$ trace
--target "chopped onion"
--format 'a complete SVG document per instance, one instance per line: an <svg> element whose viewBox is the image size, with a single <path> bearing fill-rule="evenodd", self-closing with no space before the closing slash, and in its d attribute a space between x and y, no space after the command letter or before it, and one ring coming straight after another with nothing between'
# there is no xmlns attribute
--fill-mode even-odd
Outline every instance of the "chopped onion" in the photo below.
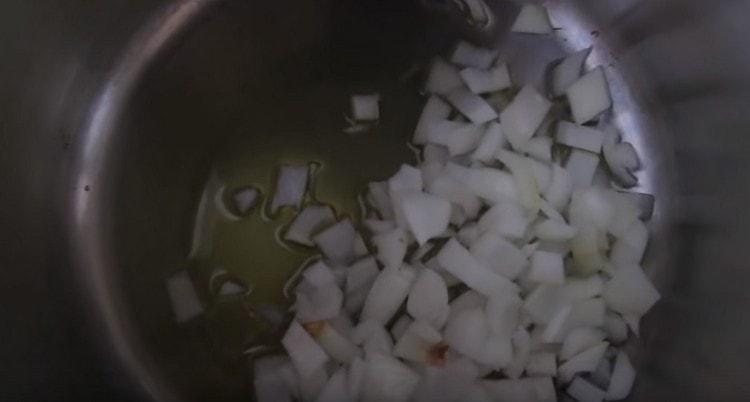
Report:
<svg viewBox="0 0 750 402"><path fill-rule="evenodd" d="M203 313L204 309L201 303L193 283L186 270L182 270L169 277L166 281L167 290L171 303L175 319L179 323L183 323L191 320L197 317Z"/></svg>
<svg viewBox="0 0 750 402"><path fill-rule="evenodd" d="M441 346L442 336L438 331L428 324L422 321L416 320L407 328L403 335L399 338L394 347L393 354L397 357L416 362L428 365L442 366L445 362L444 357L445 348Z"/></svg>
<svg viewBox="0 0 750 402"><path fill-rule="evenodd" d="M541 187L537 181L533 161L525 157L510 151L500 149L497 155L498 160L505 164L512 173L516 184L519 202L531 215L535 215L539 211L540 196L539 192Z"/></svg>
<svg viewBox="0 0 750 402"><path fill-rule="evenodd" d="M526 369L526 373L530 376L541 376L554 377L557 373L557 366L555 354L550 352L538 352L530 354Z"/></svg>
<svg viewBox="0 0 750 402"><path fill-rule="evenodd" d="M573 149L568 158L565 167L568 172L569 172L572 183L573 189L581 189L590 187L595 173L599 164L599 155L586 151L578 149Z"/></svg>
<svg viewBox="0 0 750 402"><path fill-rule="evenodd" d="M548 16L547 11L543 6L535 4L525 4L522 8L511 28L511 32L538 34L547 34L552 33L553 29Z"/></svg>
<svg viewBox="0 0 750 402"><path fill-rule="evenodd" d="M403 314L397 319L391 328L390 333L394 339L400 339L407 329L414 321L408 314Z"/></svg>
<svg viewBox="0 0 750 402"><path fill-rule="evenodd" d="M562 382L566 383L572 380L574 375L578 373L589 373L595 370L599 362L603 357L608 346L608 342L601 342L596 345L576 355L560 366L558 370L559 377Z"/></svg>
<svg viewBox="0 0 750 402"><path fill-rule="evenodd" d="M523 237L529 225L529 221L526 217L524 212L520 207L513 203L498 203L487 211L478 222L479 227L482 232L491 232L510 239L519 239Z"/></svg>
<svg viewBox="0 0 750 402"><path fill-rule="evenodd" d="M476 148L471 156L472 160L479 161L486 163L490 163L495 157L500 149L505 145L506 141L501 125L497 122L490 122L487 125L483 135Z"/></svg>
<svg viewBox="0 0 750 402"><path fill-rule="evenodd" d="M281 341L300 377L302 389L302 394L309 397L315 398L324 386L327 380L325 370L325 366L329 362L329 358L325 352L305 330L297 323L292 321Z"/></svg>
<svg viewBox="0 0 750 402"><path fill-rule="evenodd" d="M513 353L513 359L509 366L503 371L505 375L512 379L518 379L525 369L530 355L530 347L531 347L529 334L524 327L519 327L514 333L512 337ZM496 394L496 391L491 393Z"/></svg>
<svg viewBox="0 0 750 402"><path fill-rule="evenodd" d="M451 62L459 65L484 69L488 69L493 64L499 53L495 50L478 47L465 41L460 41L456 46L450 58Z"/></svg>
<svg viewBox="0 0 750 402"><path fill-rule="evenodd" d="M358 326L354 328L352 335L352 341L357 345L361 345L367 355L380 353L388 355L392 354L393 344L392 339L381 323L370 320L362 320Z"/></svg>
<svg viewBox="0 0 750 402"><path fill-rule="evenodd" d="M577 376L568 387L565 391L577 401L582 402L600 402L604 400L605 392L587 381Z"/></svg>
<svg viewBox="0 0 750 402"><path fill-rule="evenodd" d="M552 93L556 96L560 96L564 94L568 87L579 79L585 60L591 52L592 48L590 47L572 54L563 59L562 62L555 67L552 72Z"/></svg>
<svg viewBox="0 0 750 402"><path fill-rule="evenodd" d="M601 152L604 135L601 131L591 128L570 123L562 120L558 125L555 138L556 142L561 144L595 153Z"/></svg>
<svg viewBox="0 0 750 402"><path fill-rule="evenodd" d="M544 193L544 197L550 205L558 211L562 211L568 204L573 190L573 180L568 170L553 163L552 168L552 175L551 182Z"/></svg>
<svg viewBox="0 0 750 402"><path fill-rule="evenodd" d="M420 245L425 244L428 240L437 236L444 232L448 226L450 215L450 202L434 195L423 193L410 193L403 198L401 207L409 229Z"/></svg>
<svg viewBox="0 0 750 402"><path fill-rule="evenodd" d="M234 208L241 216L245 216L249 214L252 209L257 205L261 197L261 193L260 190L252 186L246 186L238 189L233 192L232 197Z"/></svg>
<svg viewBox="0 0 750 402"><path fill-rule="evenodd" d="M379 113L380 94L371 94L369 95L355 95L351 96L351 109L353 118L358 121L371 121L378 120L380 116Z"/></svg>
<svg viewBox="0 0 750 402"><path fill-rule="evenodd" d="M505 278L490 271L484 266L476 260L474 256L459 243L455 239L451 239L446 243L438 254L437 259L442 267L473 289L487 296L497 293L514 293L518 290L517 286Z"/></svg>
<svg viewBox="0 0 750 402"><path fill-rule="evenodd" d="M521 151L537 129L541 124L551 107L551 103L533 88L527 85L523 87L510 104L500 113L500 120L507 138L514 149Z"/></svg>
<svg viewBox="0 0 750 402"><path fill-rule="evenodd" d="M355 254L354 249L356 237L356 231L349 219L342 219L342 220L318 233L312 239L315 244L327 258L337 264L348 264L354 258Z"/></svg>
<svg viewBox="0 0 750 402"><path fill-rule="evenodd" d="M408 246L406 233L400 228L396 228L391 231L377 235L372 238L372 242L375 246L377 250L377 259L387 267L399 267L403 261Z"/></svg>
<svg viewBox="0 0 750 402"><path fill-rule="evenodd" d="M402 267L386 267L377 277L366 299L362 312L362 320L373 320L382 324L386 324L396 312L402 303L407 297L411 286L416 276L412 267L405 265Z"/></svg>
<svg viewBox="0 0 750 402"><path fill-rule="evenodd" d="M476 94L481 94L499 91L507 88L511 86L511 80L506 63L501 63L487 70L470 67L461 70L459 74L470 91Z"/></svg>
<svg viewBox="0 0 750 402"><path fill-rule="evenodd" d="M287 230L284 234L284 239L308 246L314 246L311 236L323 229L335 223L335 216L332 208L324 205L308 205L296 216Z"/></svg>
<svg viewBox="0 0 750 402"><path fill-rule="evenodd" d="M426 136L426 140L430 143L444 146L448 149L451 156L461 155L470 152L474 150L480 142L484 132L483 127L475 124L447 120L443 120L432 125Z"/></svg>
<svg viewBox="0 0 750 402"><path fill-rule="evenodd" d="M425 85L425 89L428 93L439 94L443 95L457 88L461 88L464 85L459 74L459 69L455 66L438 57L434 59L431 65Z"/></svg>
<svg viewBox="0 0 750 402"><path fill-rule="evenodd" d="M460 207L466 217L472 219L476 218L482 205L478 197L471 192L463 183L446 175L440 175L427 186L427 192L437 195L447 200Z"/></svg>
<svg viewBox="0 0 750 402"><path fill-rule="evenodd" d="M448 303L448 293L446 285L441 276L429 269L422 269L419 273L412 287L408 297L407 306L407 312L413 317L430 325L434 328L438 329L442 328L448 317L450 311Z"/></svg>
<svg viewBox="0 0 750 402"><path fill-rule="evenodd" d="M526 143L522 151L529 155L531 157L540 161L545 162L551 162L552 158L551 154L552 142L551 138L547 137L531 137Z"/></svg>
<svg viewBox="0 0 750 402"><path fill-rule="evenodd" d="M364 221L364 225L372 234L381 234L387 232L392 231L396 226L394 222L389 220L367 219Z"/></svg>
<svg viewBox="0 0 750 402"><path fill-rule="evenodd" d="M387 183L381 182L371 182L368 186L368 193L367 198L370 203L378 212L383 219L392 220L394 216L393 206L392 206Z"/></svg>
<svg viewBox="0 0 750 402"><path fill-rule="evenodd" d="M604 287L603 296L606 301L609 308L622 314L632 314L640 316L646 313L660 298L659 292L655 289L648 278L640 267L636 265L628 265L619 267L615 272L611 280L606 283Z"/></svg>
<svg viewBox="0 0 750 402"><path fill-rule="evenodd" d="M317 397L316 402L346 402L350 400L349 393L347 386L347 372L344 367L340 367L336 371L330 378L322 390L319 396Z"/></svg>
<svg viewBox="0 0 750 402"><path fill-rule="evenodd" d="M629 394L634 382L635 376L635 371L627 355L621 350L617 355L614 367L605 399L610 400L621 400L626 398Z"/></svg>
<svg viewBox="0 0 750 402"><path fill-rule="evenodd" d="M363 305L367 294L372 284L379 273L378 266L373 257L367 257L351 265L347 270L346 285L346 307L348 311L359 311Z"/></svg>
<svg viewBox="0 0 750 402"><path fill-rule="evenodd" d="M528 377L530 378L516 379L488 380L481 380L481 385L489 394L493 400L501 401L536 402L553 402L557 400L555 388L553 381L551 377Z"/></svg>
<svg viewBox="0 0 750 402"><path fill-rule="evenodd" d="M470 120L473 124L482 124L497 118L498 116L494 109L481 97L471 92L465 88L457 88L446 94L446 99L449 103Z"/></svg>
<svg viewBox="0 0 750 402"><path fill-rule="evenodd" d="M572 330L566 337L560 350L559 356L561 360L568 360L578 354L597 345L606 338L606 334L601 330L591 327L583 327Z"/></svg>
<svg viewBox="0 0 750 402"><path fill-rule="evenodd" d="M364 382L362 388L362 400L368 402L391 401L407 401L414 391L419 381L419 375L398 360L385 354L375 353L368 355L365 361L366 368Z"/></svg>
<svg viewBox="0 0 750 402"><path fill-rule="evenodd" d="M506 172L490 168L466 168L449 162L446 166L446 174L455 179L465 184L468 189L474 194L492 204L507 201L515 201L517 198L517 189L513 177Z"/></svg>
<svg viewBox="0 0 750 402"><path fill-rule="evenodd" d="M611 107L612 103L610 96L608 84L602 67L600 66L586 74L568 87L566 94L570 104L574 120L578 124L583 124L595 118L600 114Z"/></svg>
<svg viewBox="0 0 750 402"><path fill-rule="evenodd" d="M308 176L308 166L282 165L279 170L274 196L271 205L271 212L274 213L280 208L286 206L290 206L295 208L299 208L304 198L307 186Z"/></svg>
<svg viewBox="0 0 750 402"><path fill-rule="evenodd" d="M486 232L479 237L471 244L470 251L475 258L496 273L501 275L511 280L517 278L527 264L527 259L519 249L509 242L492 232Z"/></svg>
<svg viewBox="0 0 750 402"><path fill-rule="evenodd" d="M539 223L534 226L534 232L537 237L543 240L558 241L562 241L569 240L575 236L577 232L577 229L560 221L547 219Z"/></svg>
<svg viewBox="0 0 750 402"><path fill-rule="evenodd" d="M303 323L322 321L334 318L339 314L343 300L343 294L337 283L334 275L330 268L322 262L317 262L303 271L302 276L302 280L295 290L296 297L295 304L297 320Z"/></svg>
<svg viewBox="0 0 750 402"><path fill-rule="evenodd" d="M346 364L351 362L355 358L360 356L361 352L353 343L325 321L320 321L305 324L304 327L308 332L316 341L327 354L329 356L338 362Z"/></svg>
<svg viewBox="0 0 750 402"><path fill-rule="evenodd" d="M565 277L562 255L543 251L536 251L531 255L530 262L531 260L530 269L528 275L529 279L535 282L544 283L560 284L564 283L564 275Z"/></svg>

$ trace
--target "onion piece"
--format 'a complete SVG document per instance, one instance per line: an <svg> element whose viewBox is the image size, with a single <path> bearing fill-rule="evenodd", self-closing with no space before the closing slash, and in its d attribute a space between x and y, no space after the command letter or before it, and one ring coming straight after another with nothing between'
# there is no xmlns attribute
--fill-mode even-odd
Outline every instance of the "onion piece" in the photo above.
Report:
<svg viewBox="0 0 750 402"><path fill-rule="evenodd" d="M294 367L289 357L285 356L271 355L273 356L265 356L254 360L253 365L253 375L255 394L256 400L260 402L292 401L299 396L299 379Z"/></svg>
<svg viewBox="0 0 750 402"><path fill-rule="evenodd" d="M367 257L355 263L347 269L346 286L345 291L346 295L345 300L345 304L347 311L351 312L360 310L364 303L366 296L379 272L378 266L373 257Z"/></svg>
<svg viewBox="0 0 750 402"><path fill-rule="evenodd" d="M603 68L599 66L582 77L568 87L566 91L566 94L570 104L574 120L578 124L583 124L595 118L600 114L611 107L612 103L608 85Z"/></svg>
<svg viewBox="0 0 750 402"><path fill-rule="evenodd" d="M364 381L366 370L366 366L364 360L360 358L355 358L348 367L347 376L347 387L349 398L349 400L360 400L362 393L362 388Z"/></svg>
<svg viewBox="0 0 750 402"><path fill-rule="evenodd" d="M383 182L370 182L368 186L367 200L378 212L383 219L390 220L394 219L394 212L389 193L387 183Z"/></svg>
<svg viewBox="0 0 750 402"><path fill-rule="evenodd" d="M595 173L599 164L599 155L586 151L578 149L573 149L568 158L565 165L566 170L569 172L572 183L574 189L581 189L590 187Z"/></svg>
<svg viewBox="0 0 750 402"><path fill-rule="evenodd" d="M660 298L660 294L656 289L640 267L636 265L626 265L618 268L615 272L611 280L606 283L602 295L611 309L622 314L629 314L641 316L647 312Z"/></svg>
<svg viewBox="0 0 750 402"><path fill-rule="evenodd" d="M551 162L552 160L551 152L552 142L551 138L547 137L532 137L527 141L522 150L522 151L530 156L530 157L543 162Z"/></svg>
<svg viewBox="0 0 750 402"><path fill-rule="evenodd" d="M377 250L377 259L387 267L399 267L402 263L407 250L408 242L406 234L402 228L396 228L391 231L377 235L372 238L372 242L375 246Z"/></svg>
<svg viewBox="0 0 750 402"><path fill-rule="evenodd" d="M454 65L447 62L441 58L437 57L433 61L430 67L425 85L425 92L444 95L457 88L460 88L464 85L459 74L459 69Z"/></svg>
<svg viewBox="0 0 750 402"><path fill-rule="evenodd" d="M444 332L445 340L451 348L468 357L477 361L481 359L484 352L485 354L484 346L488 330L483 308L467 308L457 313L447 324Z"/></svg>
<svg viewBox="0 0 750 402"><path fill-rule="evenodd" d="M470 67L461 70L459 74L466 85L474 94L481 94L499 91L511 87L511 80L506 63L501 63L487 70Z"/></svg>
<svg viewBox="0 0 750 402"><path fill-rule="evenodd" d="M284 234L284 239L290 241L309 246L314 246L311 236L322 229L335 223L335 216L333 210L330 206L320 205L308 205L296 216Z"/></svg>
<svg viewBox="0 0 750 402"><path fill-rule="evenodd" d="M425 368L422 378L414 393L413 398L414 402L454 401L465 400L467 390L471 388L479 375L479 372L476 364L465 357L462 357L451 360L449 360L444 367L438 367L430 366Z"/></svg>
<svg viewBox="0 0 750 402"><path fill-rule="evenodd" d="M427 135L433 125L448 118L451 112L451 107L439 97L432 95L428 99L423 108L416 127L412 141L416 144L421 145L425 144L427 141Z"/></svg>
<svg viewBox="0 0 750 402"><path fill-rule="evenodd" d="M541 200L539 194L540 186L536 179L535 170L533 166L533 162L529 159L513 152L500 149L497 155L498 160L505 164L512 173L515 180L519 203L534 217L539 209L539 204Z"/></svg>
<svg viewBox="0 0 750 402"><path fill-rule="evenodd" d="M474 45L465 41L460 41L456 46L451 56L450 60L451 62L462 66L479 68L480 69L488 69L494 62L498 55L497 50L482 48Z"/></svg>
<svg viewBox="0 0 750 402"><path fill-rule="evenodd" d="M577 234L577 229L563 222L556 220L547 219L535 225L533 230L535 235L542 240L559 241L564 241L572 239Z"/></svg>
<svg viewBox="0 0 750 402"><path fill-rule="evenodd" d="M487 125L483 135L476 148L471 156L472 160L486 163L490 163L495 157L498 151L505 145L506 141L501 125L496 122L490 122Z"/></svg>
<svg viewBox="0 0 750 402"><path fill-rule="evenodd" d="M305 330L297 322L292 321L281 341L300 377L301 391L303 397L314 399L319 393L325 385L327 378L325 370L325 366L329 362L329 358L325 352Z"/></svg>
<svg viewBox="0 0 750 402"><path fill-rule="evenodd" d="M333 225L332 225L315 235L312 239L314 243L329 260L337 264L348 264L355 256L355 252L354 248L357 235L356 231L350 220L345 218Z"/></svg>
<svg viewBox="0 0 750 402"><path fill-rule="evenodd" d="M527 85L523 87L510 104L500 113L500 120L507 138L514 149L522 151L529 140L537 129L541 124L551 107L551 103L546 98L541 95L532 87Z"/></svg>
<svg viewBox="0 0 750 402"><path fill-rule="evenodd" d="M563 59L562 62L555 67L552 72L552 93L556 96L560 96L564 94L568 87L579 79L585 60L591 52L592 48L590 47L571 54Z"/></svg>
<svg viewBox="0 0 750 402"><path fill-rule="evenodd" d="M594 371L602 358L609 344L606 342L600 342L600 343L576 355L560 366L558 370L559 377L562 382L566 383L572 380L575 374L580 373L589 373Z"/></svg>
<svg viewBox="0 0 750 402"><path fill-rule="evenodd" d="M629 394L633 385L635 377L635 371L627 355L621 350L617 355L605 399L610 400L618 400L625 399Z"/></svg>
<svg viewBox="0 0 750 402"><path fill-rule="evenodd" d="M557 363L555 354L550 352L535 352L530 355L525 370L528 375L533 377L538 376L554 377L557 373Z"/></svg>
<svg viewBox="0 0 750 402"><path fill-rule="evenodd" d="M481 203L477 196L472 193L464 184L447 175L440 175L427 186L427 192L439 196L455 205L460 206L467 219L473 219L477 216L481 207Z"/></svg>
<svg viewBox="0 0 750 402"><path fill-rule="evenodd" d="M304 270L302 274L302 280L295 290L296 297L295 302L296 318L299 322L304 323L321 321L331 319L335 317L339 314L343 300L343 294L337 283L334 275L330 268L322 262L319 261Z"/></svg>
<svg viewBox="0 0 750 402"><path fill-rule="evenodd" d="M443 247L437 255L437 259L442 267L473 289L487 296L497 293L516 293L518 290L517 286L505 278L490 271L484 266L476 260L474 256L459 243L454 239L450 239Z"/></svg>
<svg viewBox="0 0 750 402"><path fill-rule="evenodd" d="M529 280L540 283L563 284L565 275L563 264L563 256L559 254L542 251L535 251L530 258L530 268L528 274Z"/></svg>
<svg viewBox="0 0 750 402"><path fill-rule="evenodd" d="M441 366L445 363L445 359L444 354L445 348L440 346L442 340L442 335L438 331L428 324L422 321L416 320L410 325L396 343L393 350L394 356L408 360L428 365ZM435 348L440 349L439 353L434 351Z"/></svg>
<svg viewBox="0 0 750 402"><path fill-rule="evenodd" d="M598 344L606 338L606 334L602 331L598 329L590 327L582 327L573 330L566 336L564 341L560 350L559 356L561 360L567 360Z"/></svg>
<svg viewBox="0 0 750 402"><path fill-rule="evenodd" d="M582 402L600 402L604 400L605 392L587 381L577 376L571 383L565 391L577 401Z"/></svg>
<svg viewBox="0 0 750 402"><path fill-rule="evenodd" d="M408 314L403 314L397 319L391 328L390 331L391 336L395 339L401 338L407 329L414 321Z"/></svg>
<svg viewBox="0 0 750 402"><path fill-rule="evenodd" d="M632 172L640 167L640 161L631 143L623 142L623 143L608 145L603 148L603 153L605 160L611 171L620 184L626 187L632 187L636 185L638 181Z"/></svg>
<svg viewBox="0 0 750 402"><path fill-rule="evenodd" d="M471 92L465 88L457 88L446 94L446 100L461 113L469 119L473 124L482 124L497 118L498 116L494 109L481 97Z"/></svg>
<svg viewBox="0 0 750 402"><path fill-rule="evenodd" d="M349 391L347 387L347 372L345 367L339 367L330 378L322 390L319 396L317 397L316 402L346 402L350 400L349 395Z"/></svg>
<svg viewBox="0 0 750 402"><path fill-rule="evenodd" d="M496 273L501 275L506 278L513 280L522 272L527 263L527 259L519 249L509 242L492 232L485 232L471 244L470 251L475 258Z"/></svg>
<svg viewBox="0 0 750 402"><path fill-rule="evenodd" d="M181 323L187 322L197 317L203 313L204 309L193 283L187 271L182 270L169 277L166 281L166 288L171 302L172 308L176 322Z"/></svg>
<svg viewBox="0 0 750 402"><path fill-rule="evenodd" d="M529 225L529 221L524 212L519 206L513 203L505 202L501 202L492 207L477 221L481 232L491 232L510 239L519 239L523 237Z"/></svg>
<svg viewBox="0 0 750 402"><path fill-rule="evenodd" d="M316 341L327 354L329 356L340 363L349 364L355 357L360 357L361 352L353 343L325 321L318 321L305 324L303 326L307 331Z"/></svg>
<svg viewBox="0 0 750 402"><path fill-rule="evenodd" d="M364 382L362 388L362 400L368 402L391 401L407 401L414 391L419 381L419 375L395 358L382 354L376 353L368 355L365 361L366 368Z"/></svg>
<svg viewBox="0 0 750 402"><path fill-rule="evenodd" d="M518 379L525 369L530 355L530 349L531 345L530 340L530 336L524 327L517 328L512 337L513 353L513 359L509 366L503 370L503 373L511 379Z"/></svg>
<svg viewBox="0 0 750 402"><path fill-rule="evenodd" d="M546 8L540 5L534 4L525 4L522 8L511 28L511 32L537 34L550 34L553 30Z"/></svg>
<svg viewBox="0 0 750 402"><path fill-rule="evenodd" d="M352 95L350 100L351 104L351 109L353 118L358 121L374 121L380 118L379 109L380 95L376 93L375 94L363 95Z"/></svg>
<svg viewBox="0 0 750 402"><path fill-rule="evenodd" d="M308 166L283 165L279 168L279 172L274 194L271 205L271 212L274 213L281 207L290 206L298 209L303 201L307 187L309 171Z"/></svg>
<svg viewBox="0 0 750 402"><path fill-rule="evenodd" d="M544 193L544 197L550 205L558 211L563 211L567 206L573 190L573 180L568 170L553 163L552 168L552 176L550 185L547 188Z"/></svg>
<svg viewBox="0 0 750 402"><path fill-rule="evenodd" d="M447 175L465 184L468 189L474 194L492 204L517 200L517 189L513 178L509 173L491 168L468 168L452 163L447 163L445 171Z"/></svg>
<svg viewBox="0 0 750 402"><path fill-rule="evenodd" d="M386 267L377 277L366 299L362 312L362 320L373 320L384 325L387 323L396 312L402 303L407 297L411 286L416 277L415 270L406 264L402 267Z"/></svg>
<svg viewBox="0 0 750 402"><path fill-rule="evenodd" d="M231 196L233 203L234 209L238 212L240 216L247 216L251 211L259 202L261 197L261 193L259 189L253 186L247 186L236 189Z"/></svg>
<svg viewBox="0 0 750 402"><path fill-rule="evenodd" d="M447 321L454 320L461 311L474 308L484 308L487 300L487 298L475 291L471 290L467 290L459 296L454 299L450 304L450 313Z"/></svg>
<svg viewBox="0 0 750 402"><path fill-rule="evenodd" d="M367 219L364 222L364 226L373 234L381 234L387 232L392 231L396 226L394 222L389 220Z"/></svg>
<svg viewBox="0 0 750 402"><path fill-rule="evenodd" d="M604 135L601 131L591 128L574 124L566 121L561 121L558 125L555 138L556 142L562 144L594 153L598 153L602 150L602 146Z"/></svg>
<svg viewBox="0 0 750 402"><path fill-rule="evenodd" d="M392 339L381 323L370 320L363 320L354 329L351 338L353 343L357 345L362 346L367 356L373 354L384 354L389 355L392 353L393 345Z"/></svg>
<svg viewBox="0 0 750 402"><path fill-rule="evenodd" d="M555 402L557 398L554 384L551 377L532 377L520 379L484 380L480 381L481 386L486 390L493 400L499 401L538 402Z"/></svg>
<svg viewBox="0 0 750 402"><path fill-rule="evenodd" d="M442 328L446 321L450 312L448 301L448 293L446 285L441 276L429 269L422 269L419 273L410 291L407 302L407 312L418 321L422 321L437 329Z"/></svg>
<svg viewBox="0 0 750 402"><path fill-rule="evenodd" d="M461 155L472 151L476 148L482 138L484 131L484 127L474 124L447 120L443 120L432 125L430 130L426 136L426 140L430 143L444 146L448 149L451 156Z"/></svg>
<svg viewBox="0 0 750 402"><path fill-rule="evenodd" d="M420 245L424 244L429 240L436 237L441 234L447 229L450 217L451 207L450 202L434 195L423 193L411 193L404 196L401 206L406 221L410 230Z"/></svg>

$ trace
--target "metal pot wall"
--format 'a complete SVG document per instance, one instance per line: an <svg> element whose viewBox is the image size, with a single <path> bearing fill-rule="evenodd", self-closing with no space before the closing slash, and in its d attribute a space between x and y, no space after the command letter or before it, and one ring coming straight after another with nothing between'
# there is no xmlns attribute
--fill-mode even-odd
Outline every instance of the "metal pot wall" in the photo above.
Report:
<svg viewBox="0 0 750 402"><path fill-rule="evenodd" d="M616 122L645 158L640 190L656 194L657 202L646 266L664 298L643 322L642 335L633 345L640 376L631 400L750 400L750 347L748 252L750 181L747 171L750 149L750 91L749 2L684 0L550 0L549 8L563 41L553 46L530 39L510 40L500 34L519 7L509 3L497 3L498 28L481 36L416 1L246 1L224 0L146 1L9 1L0 4L0 207L3 316L0 393L1 400L246 400L251 391L242 361L218 358L203 330L174 324L162 281L167 273L185 264L197 201L216 155L239 137L252 137L260 132L338 131L346 92L391 81L416 62L424 61L463 34L480 41L500 43L506 53L514 56L516 80L535 81L542 72L543 60L526 60L524 49L543 47L542 58L555 59L563 48L595 47L591 62L605 65L613 88ZM414 123L406 118L392 122L393 149L401 149ZM416 113L421 98L406 96L397 111L407 117Z"/></svg>

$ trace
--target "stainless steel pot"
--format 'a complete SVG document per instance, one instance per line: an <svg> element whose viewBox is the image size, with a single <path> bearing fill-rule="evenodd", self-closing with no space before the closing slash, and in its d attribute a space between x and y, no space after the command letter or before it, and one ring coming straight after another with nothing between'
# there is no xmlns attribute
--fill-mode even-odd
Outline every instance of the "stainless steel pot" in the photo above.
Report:
<svg viewBox="0 0 750 402"><path fill-rule="evenodd" d="M557 58L561 48L530 39L508 40L499 36L518 6L497 3L498 30L479 36L452 19L408 1L280 1L186 0L29 1L11 0L0 3L0 178L0 231L3 309L0 400L246 400L251 386L240 361L217 358L202 330L174 325L162 283L165 273L184 265L196 203L212 162L223 145L261 129L279 132L340 130L341 97L350 89L388 81L464 34L480 41L499 41L518 64L510 67L518 80L537 80L545 60L527 60L525 49L544 47L543 58ZM646 159L640 187L658 197L646 267L665 297L643 322L642 336L634 343L640 374L632 400L739 401L750 400L750 318L748 253L750 182L746 169L750 155L750 91L749 2L728 0L549 0L548 4L565 48L594 47L593 62L605 65L614 90L616 121ZM393 122L393 138L406 139L412 123L406 118ZM405 99L398 111L410 117L420 102L417 96Z"/></svg>

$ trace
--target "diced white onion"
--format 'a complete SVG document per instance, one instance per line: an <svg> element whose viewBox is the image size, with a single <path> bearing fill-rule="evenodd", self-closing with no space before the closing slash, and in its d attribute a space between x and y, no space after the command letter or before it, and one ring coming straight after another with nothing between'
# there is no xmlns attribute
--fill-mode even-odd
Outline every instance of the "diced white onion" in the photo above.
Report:
<svg viewBox="0 0 750 402"><path fill-rule="evenodd" d="M331 207L324 205L308 205L298 214L292 222L287 230L284 234L284 239L290 241L296 242L308 246L314 246L311 236L323 229L335 223L335 216Z"/></svg>
<svg viewBox="0 0 750 402"><path fill-rule="evenodd" d="M304 198L307 186L308 176L308 166L282 165L279 170L278 178L276 184L274 196L271 205L271 212L274 213L281 207L290 206L295 208L299 208Z"/></svg>
<svg viewBox="0 0 750 402"><path fill-rule="evenodd" d="M601 152L604 135L601 131L591 128L574 124L566 121L561 121L558 125L555 139L557 143L563 144L572 147L595 153Z"/></svg>
<svg viewBox="0 0 750 402"><path fill-rule="evenodd" d="M450 59L453 63L464 66L482 69L488 69L493 64L499 53L495 50L478 47L465 41L460 41L456 46L452 54Z"/></svg>
<svg viewBox="0 0 750 402"><path fill-rule="evenodd" d="M362 312L362 320L373 320L382 324L386 324L396 312L402 303L407 297L411 286L416 277L414 270L410 267L405 265L402 267L386 267L377 277L366 299Z"/></svg>
<svg viewBox="0 0 750 402"><path fill-rule="evenodd" d="M600 66L586 74L568 87L566 94L570 104L574 120L578 124L583 124L595 118L600 114L611 107L612 103L610 96L609 87L602 67Z"/></svg>
<svg viewBox="0 0 750 402"><path fill-rule="evenodd" d="M541 124L550 109L551 104L545 97L541 95L531 86L524 86L509 105L500 113L500 120L507 138L514 149L521 151L537 129Z"/></svg>
<svg viewBox="0 0 750 402"><path fill-rule="evenodd" d="M203 313L204 309L199 299L193 283L186 270L182 270L169 277L166 281L167 291L170 299L175 319L178 323L190 321Z"/></svg>
<svg viewBox="0 0 750 402"><path fill-rule="evenodd" d="M478 262L474 256L459 243L455 239L451 239L446 243L438 254L437 259L442 267L473 289L487 296L497 293L513 293L517 292L517 286L505 278L488 270L485 266Z"/></svg>
<svg viewBox="0 0 750 402"><path fill-rule="evenodd" d="M448 303L448 293L446 285L441 276L429 269L422 269L419 273L410 291L407 302L407 312L413 317L430 325L434 328L438 329L442 328L448 317L450 311Z"/></svg>
<svg viewBox="0 0 750 402"><path fill-rule="evenodd" d="M525 4L522 8L511 28L511 32L538 34L551 34L553 29L548 16L547 11L543 6L535 4Z"/></svg>
<svg viewBox="0 0 750 402"><path fill-rule="evenodd" d="M368 95L353 95L351 98L351 103L352 117L358 121L371 121L378 120L380 116L379 110L380 94L370 94Z"/></svg>
<svg viewBox="0 0 750 402"><path fill-rule="evenodd" d="M446 99L449 103L470 120L473 124L482 124L497 118L498 116L494 109L481 97L464 88L457 88L446 94Z"/></svg>
<svg viewBox="0 0 750 402"><path fill-rule="evenodd" d="M604 400L605 392L587 381L577 376L568 387L565 391L579 402L600 402Z"/></svg>
<svg viewBox="0 0 750 402"><path fill-rule="evenodd" d="M481 94L499 91L507 88L511 86L511 80L506 63L501 63L487 70L470 67L461 70L459 74L466 85L474 94Z"/></svg>
<svg viewBox="0 0 750 402"><path fill-rule="evenodd" d="M592 48L589 47L572 54L563 59L562 62L555 67L552 72L552 91L555 96L559 96L563 95L570 85L579 79L585 60L590 53Z"/></svg>

